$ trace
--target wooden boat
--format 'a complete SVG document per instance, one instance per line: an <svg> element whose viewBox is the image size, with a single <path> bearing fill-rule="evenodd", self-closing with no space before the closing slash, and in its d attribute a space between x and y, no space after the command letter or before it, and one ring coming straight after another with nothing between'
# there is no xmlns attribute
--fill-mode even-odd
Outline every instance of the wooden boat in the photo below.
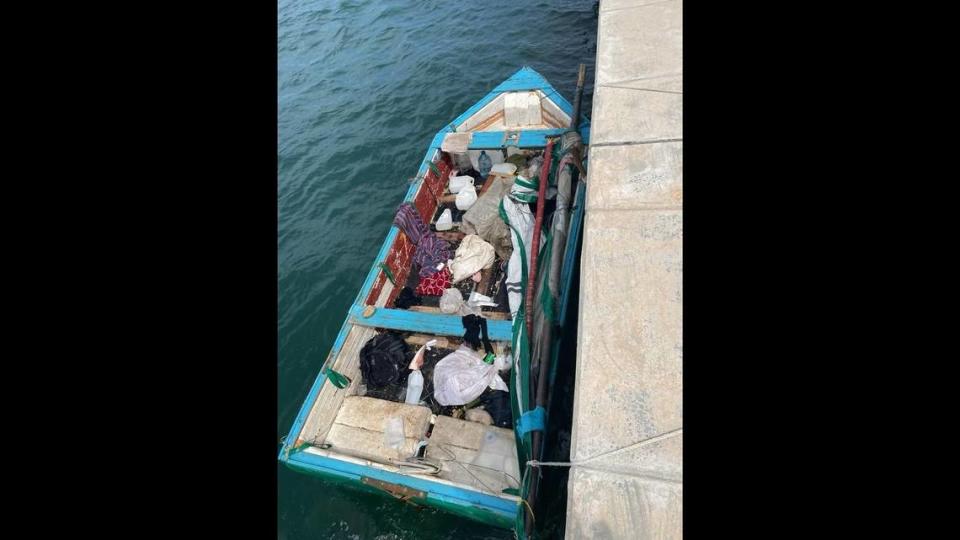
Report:
<svg viewBox="0 0 960 540"><path fill-rule="evenodd" d="M408 503L431 506L491 525L513 529L525 538L530 532L529 498L538 481L526 462L543 454L535 439L543 433L549 400L533 399L538 384L549 389L555 375L561 332L544 346L539 328L563 329L583 215L584 183L576 180L578 166L559 167L561 138L571 134L585 145L589 143L589 124L574 107L532 68L523 67L436 134L403 201L412 203L424 222L433 226L445 207L455 209L454 196L447 191L448 174L458 164L469 158L475 168L482 151L496 164L518 153L530 158L543 153L547 165L542 171L552 186L562 169L575 178L565 209L570 215L557 234L546 234L537 259L524 266L524 288L537 283L536 303L524 298L522 311L512 320L504 284L506 263L498 256L491 268L483 270L479 284L469 279L457 284L465 296L472 290L493 298L498 306L482 308L496 354L512 353L514 365L508 376L514 429L500 428L437 413L436 406L405 404L402 396L384 399L365 394L359 367L359 351L378 332L398 332L413 352L430 339L439 340L422 372L429 381L429 367L460 344L464 329L460 315L442 313L435 297L423 297L423 305L400 310L393 304L404 285L416 287L418 273L412 260L415 247L399 227L392 225L327 357L280 449L279 460L292 469L369 491L388 494ZM476 465L485 443L495 436L509 442L516 459L503 459L503 466ZM404 441L401 448L384 446L384 419L402 416ZM463 235L455 229L440 234L455 249ZM492 172L477 190L481 197L496 176ZM538 279L532 279L537 262L541 270ZM548 242L557 239L552 255ZM541 227L547 233L547 219Z"/></svg>

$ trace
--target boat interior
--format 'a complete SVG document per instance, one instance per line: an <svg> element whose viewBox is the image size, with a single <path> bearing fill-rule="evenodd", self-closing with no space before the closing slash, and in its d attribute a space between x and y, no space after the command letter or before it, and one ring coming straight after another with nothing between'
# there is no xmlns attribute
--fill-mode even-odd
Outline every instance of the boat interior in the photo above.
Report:
<svg viewBox="0 0 960 540"><path fill-rule="evenodd" d="M503 490L520 488L520 478L514 430L472 421L465 407L441 407L433 398L433 369L437 362L462 344L461 334L424 333L415 329L381 328L355 317L348 319L345 339L332 352L325 365L352 380L343 390L325 381L296 440L312 444L304 451L406 474L430 475L434 480L515 500L516 496ZM451 171L472 176L479 198L498 177L494 172L482 178L478 161L482 149L469 147L472 133L496 131L517 134L525 130L553 129L569 125L569 117L540 90L502 93L459 124L454 132L447 133L443 147L437 148L411 199L423 221L448 243L453 254L466 234L460 230L463 211L458 210L447 183ZM367 388L360 372L359 358L361 348L378 333L395 332L406 342L410 359L428 340L438 341L426 354L422 372L425 383L419 405L404 404L405 383L376 389ZM366 310L399 310L394 303L404 286L416 289L419 270L412 260L415 247L399 229L389 240L385 263L390 272L377 271L365 297L357 299ZM466 301L474 290L493 299L495 307L482 307L481 315L491 321L510 321L505 284L505 262L498 253L492 265L482 271L479 283L468 278L454 285ZM494 165L508 161L517 165L517 172L526 176L530 162L544 150L509 145L485 150ZM403 418L403 447L385 445L386 420L398 417ZM420 296L421 305L409 306L408 311L446 316L439 308L439 296ZM449 231L437 231L435 223L445 209L451 209L454 225ZM492 341L496 355L509 354L509 340ZM503 460L485 460L493 447L505 455ZM511 371L500 374L508 384Z"/></svg>
<svg viewBox="0 0 960 540"><path fill-rule="evenodd" d="M426 353L422 371L424 384L420 405L404 404L405 384L392 385L372 391L365 386L359 367L360 348L376 334L385 330L353 325L340 353L331 367L353 381L345 390L328 383L324 385L299 437L312 444L308 451L331 457L361 462L366 465L409 474L426 474L465 487L501 496L504 489L519 487L520 474L516 458L513 430L468 420L466 407L442 407L433 398L432 371L437 362L460 346L462 340L453 337L412 333L399 333L408 345L410 358L428 340L437 340L436 345ZM387 422L396 417L402 418L403 440L400 448L387 445ZM506 448L504 459L481 463L485 445L494 439L498 448ZM508 353L509 343L492 342L497 354Z"/></svg>

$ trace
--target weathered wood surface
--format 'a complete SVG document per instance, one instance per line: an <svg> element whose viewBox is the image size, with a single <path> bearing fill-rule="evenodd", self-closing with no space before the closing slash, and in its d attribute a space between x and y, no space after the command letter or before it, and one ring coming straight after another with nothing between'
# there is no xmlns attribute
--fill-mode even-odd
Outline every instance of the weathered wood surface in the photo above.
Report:
<svg viewBox="0 0 960 540"><path fill-rule="evenodd" d="M332 424L339 410L344 398L349 395L355 395L357 387L360 383L359 352L363 346L375 333L374 329L355 325L350 330L338 355L330 365L336 371L350 378L352 382L346 389L338 389L329 381L325 381L312 407L299 438L317 444L321 443Z"/></svg>

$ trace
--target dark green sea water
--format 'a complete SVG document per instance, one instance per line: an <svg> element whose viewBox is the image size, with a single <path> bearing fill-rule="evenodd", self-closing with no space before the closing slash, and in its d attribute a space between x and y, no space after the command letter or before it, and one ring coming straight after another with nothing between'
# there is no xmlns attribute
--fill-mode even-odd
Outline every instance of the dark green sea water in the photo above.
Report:
<svg viewBox="0 0 960 540"><path fill-rule="evenodd" d="M388 1L278 0L278 173L279 177L278 284L278 439L286 434L322 364L390 226L395 209L401 201L434 133L525 64L536 69L572 102L578 63L588 64L583 110L591 110L596 21L592 0L458 2L454 1ZM428 508L418 511L387 498L359 493L289 470L278 463L278 539L513 539L513 533L467 521ZM564 497L563 473L551 473L544 479L544 506L538 517L547 536L560 533ZM550 418L555 429L548 442L561 457L569 443L569 417ZM571 382L558 380L559 408L569 407Z"/></svg>

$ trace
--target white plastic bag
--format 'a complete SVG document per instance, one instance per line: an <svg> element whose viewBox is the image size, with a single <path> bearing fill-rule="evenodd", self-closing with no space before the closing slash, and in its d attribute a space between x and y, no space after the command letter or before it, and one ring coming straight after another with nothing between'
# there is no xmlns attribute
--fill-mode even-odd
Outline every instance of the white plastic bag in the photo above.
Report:
<svg viewBox="0 0 960 540"><path fill-rule="evenodd" d="M463 316L473 314L480 315L480 311L468 303L464 301L461 291L457 288L451 287L444 291L439 301L439 307L442 312L448 314L455 314Z"/></svg>
<svg viewBox="0 0 960 540"><path fill-rule="evenodd" d="M455 201L456 207L460 210L468 210L476 201L478 197L474 185L471 183L463 187L457 194Z"/></svg>
<svg viewBox="0 0 960 540"><path fill-rule="evenodd" d="M462 294L459 289L451 287L445 290L442 294L439 301L439 307L442 312L448 314L456 314L464 304Z"/></svg>
<svg viewBox="0 0 960 540"><path fill-rule="evenodd" d="M467 345L461 345L457 350L440 360L435 366L433 375L434 389L434 397L442 406L463 405L472 401L480 396L488 386L496 390L510 391L498 374L498 367L503 367L504 359L491 365L484 363L481 356Z"/></svg>
<svg viewBox="0 0 960 540"><path fill-rule="evenodd" d="M499 304L492 302L492 298L488 296L472 291L467 301L468 306L475 308L484 307L495 307Z"/></svg>
<svg viewBox="0 0 960 540"><path fill-rule="evenodd" d="M436 229L439 231L444 231L448 230L452 228L452 215L451 210L447 207L442 213L436 222Z"/></svg>
<svg viewBox="0 0 960 540"><path fill-rule="evenodd" d="M491 267L495 259L495 251L492 245L476 235L467 235L462 240L455 253L454 259L448 264L452 275L451 282L455 284L474 275L484 269Z"/></svg>

